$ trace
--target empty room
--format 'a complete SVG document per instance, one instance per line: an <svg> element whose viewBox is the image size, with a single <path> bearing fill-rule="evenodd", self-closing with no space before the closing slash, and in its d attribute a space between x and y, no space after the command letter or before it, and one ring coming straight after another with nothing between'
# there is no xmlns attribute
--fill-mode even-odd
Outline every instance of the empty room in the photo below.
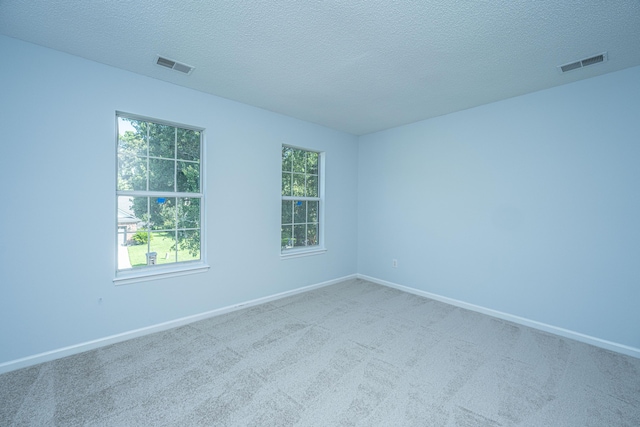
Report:
<svg viewBox="0 0 640 427"><path fill-rule="evenodd" d="M532 1L324 1L0 0L0 180L4 185L0 262L0 426L640 426L640 1Z"/></svg>

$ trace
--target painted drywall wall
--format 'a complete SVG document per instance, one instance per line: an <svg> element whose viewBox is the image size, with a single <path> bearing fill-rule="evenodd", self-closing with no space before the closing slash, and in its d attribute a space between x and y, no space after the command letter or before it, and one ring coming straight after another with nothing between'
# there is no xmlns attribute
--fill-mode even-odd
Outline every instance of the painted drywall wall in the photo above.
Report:
<svg viewBox="0 0 640 427"><path fill-rule="evenodd" d="M358 270L361 274L620 344L640 349L640 71L638 67L361 137L359 159L359 225ZM398 259L398 268L392 268L392 259Z"/></svg>
<svg viewBox="0 0 640 427"><path fill-rule="evenodd" d="M5 37L0 37L0 51L8 66L0 67L0 139L1 143L0 178L4 188L1 208L2 240L0 263L0 363L153 325L356 273L357 197L357 140L354 136L187 89ZM206 241L210 271L199 274L119 286L114 285L115 145L115 111L121 111L206 128ZM301 258L280 260L280 156L283 143L326 152L326 254Z"/></svg>

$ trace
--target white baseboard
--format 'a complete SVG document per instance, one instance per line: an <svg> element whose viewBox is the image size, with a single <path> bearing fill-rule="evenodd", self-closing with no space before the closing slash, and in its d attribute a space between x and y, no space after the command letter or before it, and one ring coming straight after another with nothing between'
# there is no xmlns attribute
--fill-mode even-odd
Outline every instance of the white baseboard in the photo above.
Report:
<svg viewBox="0 0 640 427"><path fill-rule="evenodd" d="M569 330L551 325L476 305L405 286L361 274L357 274L358 278L382 285L452 305L498 318L553 334L596 346L605 349L637 358L640 358L640 349L633 347L605 340Z"/></svg>
<svg viewBox="0 0 640 427"><path fill-rule="evenodd" d="M190 316L185 317L162 323L102 338L66 347L45 352L11 361L0 363L0 374L45 362L65 357L112 344L185 325L201 320L276 300L348 280L356 278L357 274L353 274L339 278L260 298Z"/></svg>
<svg viewBox="0 0 640 427"><path fill-rule="evenodd" d="M69 356L127 340L181 326L201 320L272 301L338 283L347 280L358 278L403 291L512 322L564 337L637 358L640 358L640 349L609 341L528 319L494 310L387 281L360 274L353 274L347 276L248 301L190 316L82 343L6 362L0 364L0 374L45 362Z"/></svg>

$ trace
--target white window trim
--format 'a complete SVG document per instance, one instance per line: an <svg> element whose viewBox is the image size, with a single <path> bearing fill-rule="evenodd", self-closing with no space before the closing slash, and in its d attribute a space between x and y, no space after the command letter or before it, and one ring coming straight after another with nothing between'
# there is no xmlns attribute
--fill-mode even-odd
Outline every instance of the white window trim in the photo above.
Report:
<svg viewBox="0 0 640 427"><path fill-rule="evenodd" d="M327 248L319 248L314 246L313 249L288 249L280 254L282 260L310 256L323 254L323 253L327 252Z"/></svg>
<svg viewBox="0 0 640 427"><path fill-rule="evenodd" d="M197 127L124 112L116 111L115 122L116 156L115 175L117 184L118 171L117 148L119 143L118 118L123 117L167 125L201 132L200 171L201 217L200 224L201 242L200 253L201 257L200 261L182 262L152 267L139 267L135 269L118 270L118 249L119 241L117 231L115 237L115 276L113 280L115 285L121 285L200 273L208 271L210 267L206 257L207 253L205 233L206 227L206 205L205 201L206 187L206 170L202 166L206 157L206 133L204 128ZM115 199L115 216L117 220L118 204L118 191L116 186ZM191 193L175 193L178 198L182 194L193 196ZM147 196L154 192L147 192Z"/></svg>
<svg viewBox="0 0 640 427"><path fill-rule="evenodd" d="M318 245L285 249L280 248L280 254L281 260L297 258L309 256L319 255L327 252L324 233L325 225L325 170L326 156L324 151L318 151L308 148L286 144L282 144L284 146L318 153L319 157L319 182L319 197L289 196L281 196L279 200L288 200L319 201L319 208L318 217L319 215ZM280 215L280 226L282 226L282 219ZM282 167L280 167L280 176L282 173Z"/></svg>
<svg viewBox="0 0 640 427"><path fill-rule="evenodd" d="M205 272L209 270L210 266L203 262L194 262L191 264L185 263L177 265L163 266L155 267L151 268L141 267L134 270L126 270L118 271L116 276L112 281L117 285L124 285L134 283L161 279L188 275Z"/></svg>

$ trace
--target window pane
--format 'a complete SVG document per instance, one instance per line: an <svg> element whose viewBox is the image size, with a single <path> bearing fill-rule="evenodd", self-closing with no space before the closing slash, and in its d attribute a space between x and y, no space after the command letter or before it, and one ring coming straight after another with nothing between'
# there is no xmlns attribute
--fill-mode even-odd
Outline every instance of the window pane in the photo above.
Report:
<svg viewBox="0 0 640 427"><path fill-rule="evenodd" d="M292 148L282 146L282 171L292 172Z"/></svg>
<svg viewBox="0 0 640 427"><path fill-rule="evenodd" d="M176 228L176 210L175 208L176 198L158 198L154 197L150 199L150 223L149 225L152 230L170 230Z"/></svg>
<svg viewBox="0 0 640 427"><path fill-rule="evenodd" d="M118 152L132 155L147 156L147 151L146 137L147 129L147 123L136 120L118 117L118 127L119 135Z"/></svg>
<svg viewBox="0 0 640 427"><path fill-rule="evenodd" d="M149 159L149 191L174 191L174 169L175 161L171 160L155 159Z"/></svg>
<svg viewBox="0 0 640 427"><path fill-rule="evenodd" d="M178 239L179 239L177 256L178 258L178 262L200 260L200 230L192 230L186 231L182 230L178 232Z"/></svg>
<svg viewBox="0 0 640 427"><path fill-rule="evenodd" d="M133 155L126 153L118 153L118 178L117 189L121 191L128 190L145 191L147 184L147 163L146 158Z"/></svg>
<svg viewBox="0 0 640 427"><path fill-rule="evenodd" d="M291 196L292 194L292 174L290 173L283 172L282 175L282 195L285 196Z"/></svg>
<svg viewBox="0 0 640 427"><path fill-rule="evenodd" d="M117 208L118 212L117 219L118 246L117 269L126 269L132 267L128 249L131 245L136 244L135 239L140 227L141 219L136 217L133 206L134 202L133 197L125 196L119 196L117 200Z"/></svg>
<svg viewBox="0 0 640 427"><path fill-rule="evenodd" d="M118 224L121 225L127 224L130 231L135 232L138 230L146 228L149 219L148 210L148 197L118 196ZM130 235L128 241L131 237Z"/></svg>
<svg viewBox="0 0 640 427"><path fill-rule="evenodd" d="M175 232L150 232L151 239L149 243L150 253L145 255L145 258L150 260L147 265L154 265L152 259L155 252L155 264L162 264L175 263L176 259Z"/></svg>
<svg viewBox="0 0 640 427"><path fill-rule="evenodd" d="M178 162L177 181L177 192L187 192L200 193L200 180L199 165L198 163L184 162Z"/></svg>
<svg viewBox="0 0 640 427"><path fill-rule="evenodd" d="M303 174L293 174L293 183L292 196L305 196L305 175Z"/></svg>
<svg viewBox="0 0 640 427"><path fill-rule="evenodd" d="M304 150L296 149L292 149L293 153L293 172L304 173L305 171L305 152Z"/></svg>
<svg viewBox="0 0 640 427"><path fill-rule="evenodd" d="M191 160L198 161L200 158L200 144L201 140L200 136L200 132L192 130L177 128L177 158L181 160Z"/></svg>
<svg viewBox="0 0 640 427"><path fill-rule="evenodd" d="M288 200L286 201L282 201L281 222L283 225L292 223L293 213L293 201Z"/></svg>
<svg viewBox="0 0 640 427"><path fill-rule="evenodd" d="M314 175L307 175L306 186L306 196L311 197L318 197L318 177Z"/></svg>
<svg viewBox="0 0 640 427"><path fill-rule="evenodd" d="M118 224L119 230L126 226L126 247L119 247L118 254L118 268L123 269L146 265L146 254L148 250L150 235L147 228L149 218L148 209L149 197L118 196Z"/></svg>
<svg viewBox="0 0 640 427"><path fill-rule="evenodd" d="M148 186L148 169L147 158L139 157L135 159L135 163L132 166L134 171L131 180L133 186L133 190L138 191L146 191Z"/></svg>
<svg viewBox="0 0 640 427"><path fill-rule="evenodd" d="M123 223L134 224L140 221L135 221L135 215L133 211L133 197L129 196L118 196L117 200L118 218L118 224Z"/></svg>
<svg viewBox="0 0 640 427"><path fill-rule="evenodd" d="M313 174L318 175L318 162L319 158L318 153L312 152L307 152L307 163L306 172L310 174Z"/></svg>
<svg viewBox="0 0 640 427"><path fill-rule="evenodd" d="M304 246L306 245L306 227L303 223L303 225L294 225L294 245L295 247Z"/></svg>
<svg viewBox="0 0 640 427"><path fill-rule="evenodd" d="M141 267L147 265L147 259L146 255L149 251L149 243L150 233L143 229L139 229L134 236L133 243L127 246L128 256L129 263L131 267ZM121 258L119 255L119 269L127 268L129 267L121 264ZM125 258L124 262L126 262Z"/></svg>
<svg viewBox="0 0 640 427"><path fill-rule="evenodd" d="M318 221L318 210L319 202L317 201L310 201L308 202L307 203L307 222L310 223L317 223Z"/></svg>
<svg viewBox="0 0 640 427"><path fill-rule="evenodd" d="M292 226L282 226L281 229L281 247L284 249L288 248L292 248L294 246L293 235L293 230Z"/></svg>
<svg viewBox="0 0 640 427"><path fill-rule="evenodd" d="M307 245L317 245L318 243L318 228L317 224L307 224Z"/></svg>
<svg viewBox="0 0 640 427"><path fill-rule="evenodd" d="M305 223L306 221L306 202L302 201L295 201L294 204L294 223L296 224Z"/></svg>
<svg viewBox="0 0 640 427"><path fill-rule="evenodd" d="M160 157L174 159L175 157L175 128L171 126L153 123L149 123L149 156Z"/></svg>
<svg viewBox="0 0 640 427"><path fill-rule="evenodd" d="M178 228L200 228L200 199L196 198L177 198L177 206Z"/></svg>

